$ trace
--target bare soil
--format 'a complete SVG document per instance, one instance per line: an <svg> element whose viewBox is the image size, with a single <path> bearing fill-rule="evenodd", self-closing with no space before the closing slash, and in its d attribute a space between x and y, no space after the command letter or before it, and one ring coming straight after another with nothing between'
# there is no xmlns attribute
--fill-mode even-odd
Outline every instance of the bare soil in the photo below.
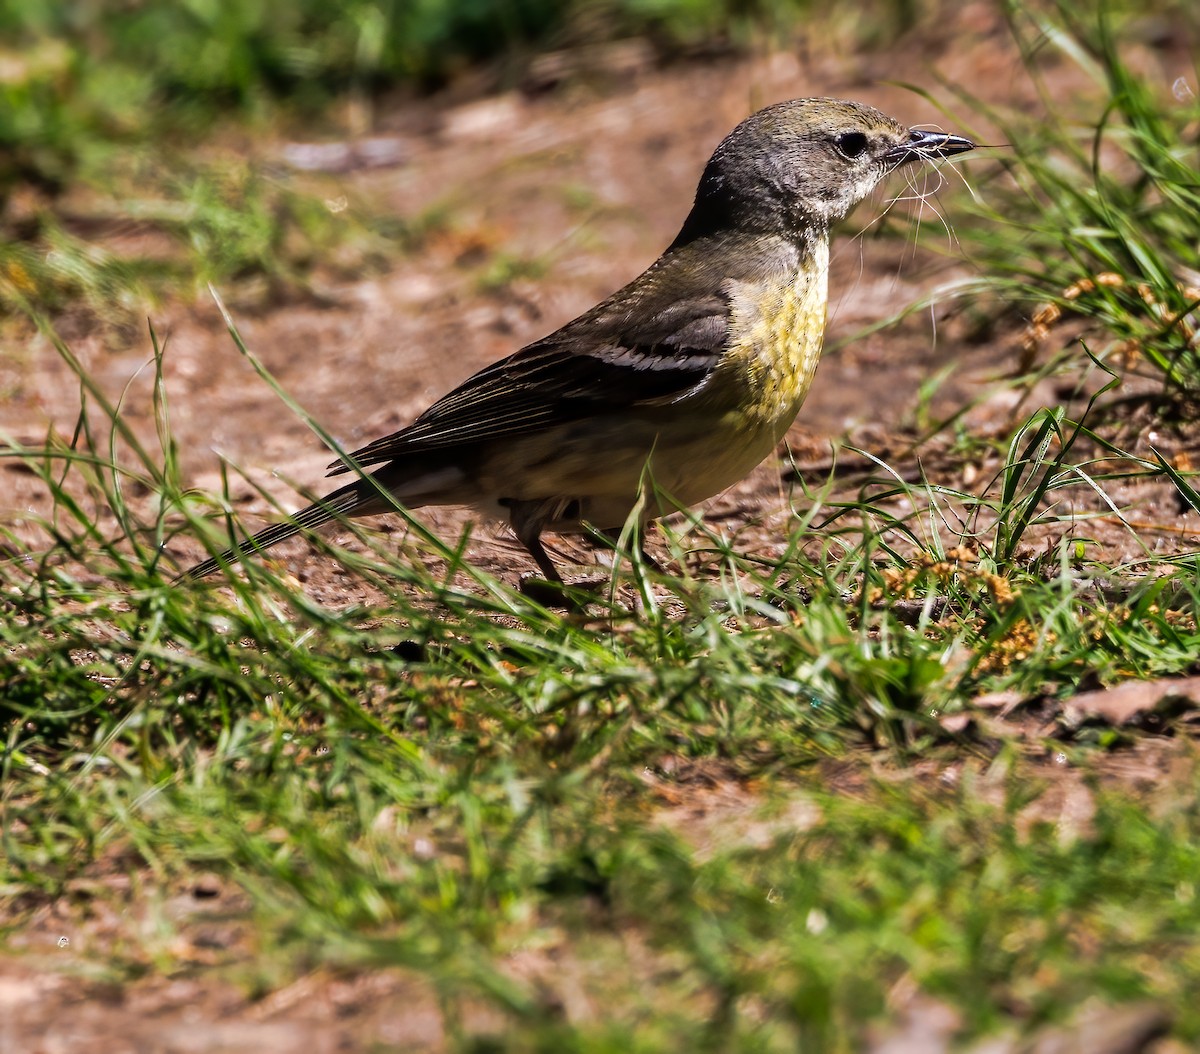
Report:
<svg viewBox="0 0 1200 1054"><path fill-rule="evenodd" d="M242 309L236 288L223 290L246 343L285 387L348 448L405 425L430 402L478 368L553 330L637 274L671 240L690 204L697 177L714 144L750 110L778 99L813 94L860 98L910 123L945 124L945 118L923 99L886 81L937 87L938 75L998 104L1034 98L1005 32L986 5L967 5L934 35L869 56L812 52L633 72L618 84L569 83L549 93L377 108L375 133L388 139L401 163L377 168L350 165L342 177L346 197L411 218L446 209L452 220L381 274L325 283L321 298ZM0 961L0 1048L48 1054L86 1046L111 1052L356 1050L378 1045L437 1050L445 1043L433 994L417 979L394 971L345 977L320 971L258 1000L239 979L237 964L253 961L254 943L246 899L214 877L200 876L187 888L123 890L127 865L113 860L95 868L96 896L81 891L43 911L9 941L19 956ZM1013 318L982 338L950 302L847 344L839 343L972 267L949 242L946 257L918 256L895 241L856 237L886 202L864 205L841 233L833 260L830 346L802 416L788 438L790 460L770 462L711 506L714 520L744 530L740 544L769 553L778 541L769 527L786 508L793 462L814 481L831 472L833 443L848 441L913 472L911 416L920 385L944 366L952 369L934 400L932 415L977 400L968 425L1000 435L1055 393L1047 388L1018 397L998 380L1015 367L1022 322ZM168 304L153 321L167 337L166 382L185 476L198 487L219 491L222 458L289 508L302 501L290 484L319 489L329 454L255 375L229 338L213 302ZM50 427L69 435L79 406L77 383L45 340L33 338L0 364L0 413L9 432L37 443ZM71 347L115 399L123 391L126 417L147 442L154 441L148 339L114 344L110 334L67 321ZM1139 484L1117 494L1146 544L1170 552L1193 548L1198 524L1162 486ZM143 943L157 911L174 921L185 947L168 951L189 967L183 977L147 976L131 983L117 962L132 933ZM663 821L711 833L714 819L749 808L744 792L718 778L715 789L663 806ZM304 541L280 549L314 596L335 606L360 598ZM480 524L468 555L491 572L515 577L532 566L503 528ZM967 490L996 466L967 463L935 445L921 452L925 473ZM47 496L35 478L3 463L3 513L46 509ZM1116 518L1085 525L1112 559L1136 560L1145 551ZM1041 807L1061 809L1065 823L1087 824L1089 792L1074 772ZM1129 760L1131 784L1154 783L1188 751L1165 746ZM248 523L274 512L254 487L234 473L234 496ZM537 262L530 275L491 285L483 279L498 260ZM831 785L852 788L873 769L865 759L829 772ZM428 510L425 521L451 539L465 520L456 510ZM1156 436L1159 447L1196 452L1196 435ZM288 143L255 144L264 162L286 164ZM929 779L950 780L969 760L930 770ZM839 463L848 488L863 464L850 456ZM558 555L589 561L579 542L562 542ZM182 565L201 555L182 541L174 554ZM1077 83L1064 67L1064 91Z"/></svg>

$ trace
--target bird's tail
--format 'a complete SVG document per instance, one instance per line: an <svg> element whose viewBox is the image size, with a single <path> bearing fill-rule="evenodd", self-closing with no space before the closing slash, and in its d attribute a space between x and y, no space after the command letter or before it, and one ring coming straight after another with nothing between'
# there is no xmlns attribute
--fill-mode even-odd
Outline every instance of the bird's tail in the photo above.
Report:
<svg viewBox="0 0 1200 1054"><path fill-rule="evenodd" d="M331 521L350 515L363 515L378 509L377 490L368 482L359 480L330 493L317 502L290 516L288 520L272 525L243 541L237 546L191 567L178 576L176 581L201 579L224 566L238 561L247 554L266 549L299 533L317 528Z"/></svg>

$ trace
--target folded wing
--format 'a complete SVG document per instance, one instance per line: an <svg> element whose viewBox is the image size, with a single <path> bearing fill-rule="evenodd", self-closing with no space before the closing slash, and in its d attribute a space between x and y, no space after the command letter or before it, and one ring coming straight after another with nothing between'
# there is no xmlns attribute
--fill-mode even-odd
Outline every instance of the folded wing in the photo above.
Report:
<svg viewBox="0 0 1200 1054"><path fill-rule="evenodd" d="M702 387L723 355L728 327L729 299L721 293L666 302L659 311L639 317L638 305L622 303L620 293L546 338L485 369L433 404L411 426L354 451L351 456L361 466L375 465L408 454L524 434L593 416L677 401ZM337 460L330 467L330 476L349 471L350 465Z"/></svg>

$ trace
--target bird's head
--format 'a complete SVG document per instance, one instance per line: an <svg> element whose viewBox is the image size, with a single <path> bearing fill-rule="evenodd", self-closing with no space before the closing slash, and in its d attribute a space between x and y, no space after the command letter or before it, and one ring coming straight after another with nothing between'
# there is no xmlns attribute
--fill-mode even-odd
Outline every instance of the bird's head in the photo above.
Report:
<svg viewBox="0 0 1200 1054"><path fill-rule="evenodd" d="M815 98L793 100L764 108L739 124L716 149L704 172L693 209L680 240L692 226L692 236L728 229L759 229L782 233L827 228L873 191L889 173L904 163L942 158L973 149L974 143L960 136L908 128L878 110L864 104L840 99Z"/></svg>

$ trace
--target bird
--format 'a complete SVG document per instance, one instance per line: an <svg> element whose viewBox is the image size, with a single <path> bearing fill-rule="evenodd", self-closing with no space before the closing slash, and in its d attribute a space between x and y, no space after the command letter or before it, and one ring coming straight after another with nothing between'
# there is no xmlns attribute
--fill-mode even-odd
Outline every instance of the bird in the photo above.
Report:
<svg viewBox="0 0 1200 1054"><path fill-rule="evenodd" d="M541 539L545 532L619 531L636 507L641 524L702 502L741 480L771 454L799 414L820 357L826 323L831 228L900 166L951 157L976 148L969 139L945 132L911 128L865 103L833 98L801 98L768 106L745 119L717 146L702 173L691 209L676 237L650 268L579 317L468 378L401 429L330 463L328 476L356 473L357 477L284 520L183 572L180 578L199 579L248 555L335 520L437 505L463 505L508 523L547 581L563 582Z"/></svg>

